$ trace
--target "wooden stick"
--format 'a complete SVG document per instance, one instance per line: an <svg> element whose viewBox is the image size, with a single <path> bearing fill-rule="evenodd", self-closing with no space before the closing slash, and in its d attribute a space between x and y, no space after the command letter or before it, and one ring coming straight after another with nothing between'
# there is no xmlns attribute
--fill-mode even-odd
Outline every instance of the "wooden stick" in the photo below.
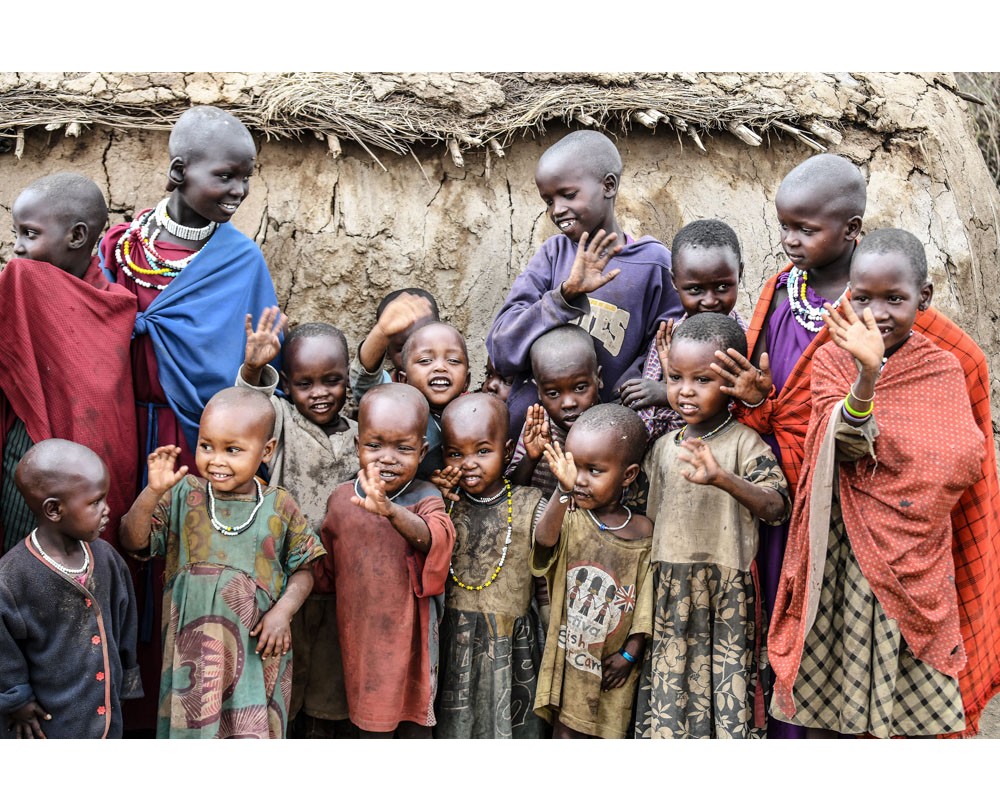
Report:
<svg viewBox="0 0 1000 811"><path fill-rule="evenodd" d="M584 126L588 127L597 128L599 127L599 122L588 114L581 112L574 114L574 119Z"/></svg>
<svg viewBox="0 0 1000 811"><path fill-rule="evenodd" d="M842 133L833 128L825 125L817 121L813 121L808 126L809 130L815 135L820 138L836 145L841 143L843 139Z"/></svg>
<svg viewBox="0 0 1000 811"><path fill-rule="evenodd" d="M489 180L491 176L492 160L492 153L490 148L484 149L485 159L485 170L484 174L486 180Z"/></svg>
<svg viewBox="0 0 1000 811"><path fill-rule="evenodd" d="M692 138L696 145L702 153L707 154L707 150L703 144L697 132L690 124L686 129L686 133Z"/></svg>
<svg viewBox="0 0 1000 811"><path fill-rule="evenodd" d="M657 119L651 118L646 112L640 111L635 111L630 115L634 120L648 128L655 129L657 123Z"/></svg>
<svg viewBox="0 0 1000 811"><path fill-rule="evenodd" d="M18 161L22 157L25 145L25 132L24 128L18 128L16 131L16 136L14 154Z"/></svg>
<svg viewBox="0 0 1000 811"><path fill-rule="evenodd" d="M342 146L338 137L332 133L327 133L325 137L329 154L335 160L341 157L342 151Z"/></svg>
<svg viewBox="0 0 1000 811"><path fill-rule="evenodd" d="M491 150L495 153L498 158L502 158L505 157L505 153L498 142L493 138L488 138L487 144Z"/></svg>
<svg viewBox="0 0 1000 811"><path fill-rule="evenodd" d="M827 151L826 147L806 135L800 130L794 127L779 121L774 121L773 126L778 129L789 133L798 140L816 151L821 152Z"/></svg>
<svg viewBox="0 0 1000 811"><path fill-rule="evenodd" d="M65 130L65 136L77 137L81 134L82 130L82 125L78 122L71 122L66 125Z"/></svg>
<svg viewBox="0 0 1000 811"><path fill-rule="evenodd" d="M726 129L746 144L755 147L761 146L763 139L743 124L736 124L730 123L726 125Z"/></svg>
<svg viewBox="0 0 1000 811"><path fill-rule="evenodd" d="M448 139L448 148L452 159L455 165L459 168L464 168L464 160L461 151L457 142L455 139Z"/></svg>

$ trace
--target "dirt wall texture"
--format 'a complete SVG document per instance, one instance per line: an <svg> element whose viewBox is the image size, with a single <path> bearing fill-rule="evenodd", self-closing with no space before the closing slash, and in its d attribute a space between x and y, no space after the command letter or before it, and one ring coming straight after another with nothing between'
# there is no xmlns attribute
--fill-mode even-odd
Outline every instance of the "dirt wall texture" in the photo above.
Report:
<svg viewBox="0 0 1000 811"><path fill-rule="evenodd" d="M260 244L273 275L280 302L294 322L325 319L339 325L355 344L373 323L375 305L387 291L404 286L424 286L438 297L444 317L467 335L477 383L484 363L483 339L514 278L554 227L546 219L532 178L535 164L542 151L568 131L563 123L507 141L503 159L479 149L466 150L459 169L445 144L414 146L411 154L371 153L354 142L341 140L339 157L331 154L329 142L306 134L299 139L260 140L258 165L249 194L233 222ZM965 102L935 79L911 74L865 74L863 79L776 75L755 78L759 94L794 92L799 108L813 104L815 117L835 124L843 138L829 149L858 163L869 180L869 197L864 231L891 225L912 230L925 244L935 290L934 303L976 338L991 362L995 434L1000 424L1000 335L999 196L970 130ZM771 129L757 148L724 130L703 133L704 153L672 129L635 126L630 131L612 130L625 163L618 204L620 222L633 235L650 234L667 243L682 224L700 217L718 217L732 225L741 238L746 266L739 306L748 316L765 279L784 264L773 204L775 192L786 171L815 152L801 141ZM107 194L114 224L165 196L166 131L84 126L76 137L34 126L25 131L20 158L11 151L0 155L0 206L7 215L17 192L36 177L67 169L93 177ZM11 244L8 228L0 229L0 258L9 259ZM736 78L721 75L708 77L720 93ZM219 103L208 87L194 101Z"/></svg>

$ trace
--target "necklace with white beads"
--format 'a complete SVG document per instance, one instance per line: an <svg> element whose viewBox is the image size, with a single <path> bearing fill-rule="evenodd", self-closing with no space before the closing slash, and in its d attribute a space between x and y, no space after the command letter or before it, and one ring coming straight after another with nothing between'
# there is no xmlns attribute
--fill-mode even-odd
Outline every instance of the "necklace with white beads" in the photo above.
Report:
<svg viewBox="0 0 1000 811"><path fill-rule="evenodd" d="M81 567L74 569L65 566L55 560L45 552L37 538L37 529L33 529L31 533L30 537L35 548L45 561L58 570L65 574L73 576L83 574L88 570L90 563L90 559L88 547L82 540L78 541L82 549L84 556L84 561Z"/></svg>
<svg viewBox="0 0 1000 811"><path fill-rule="evenodd" d="M208 510L212 527L224 536L231 537L239 535L251 526L263 503L261 483L255 477L254 482L256 489L256 503L248 519L239 526L227 526L218 521L215 512L215 498L211 484L207 482L208 504Z"/></svg>

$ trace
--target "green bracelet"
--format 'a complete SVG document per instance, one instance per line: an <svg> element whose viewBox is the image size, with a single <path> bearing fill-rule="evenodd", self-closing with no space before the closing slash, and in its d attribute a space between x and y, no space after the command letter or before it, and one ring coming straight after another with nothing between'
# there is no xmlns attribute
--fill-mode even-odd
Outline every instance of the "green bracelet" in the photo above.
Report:
<svg viewBox="0 0 1000 811"><path fill-rule="evenodd" d="M873 402L871 402L865 412L858 412L851 407L849 403L849 396L845 397L843 406L846 412L851 416L857 419L863 419L869 417L873 411Z"/></svg>

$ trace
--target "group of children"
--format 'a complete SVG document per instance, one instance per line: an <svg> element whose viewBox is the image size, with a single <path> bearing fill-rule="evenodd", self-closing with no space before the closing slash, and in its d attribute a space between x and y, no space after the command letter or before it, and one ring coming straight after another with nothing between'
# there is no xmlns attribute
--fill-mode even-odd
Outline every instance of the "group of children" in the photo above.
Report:
<svg viewBox="0 0 1000 811"><path fill-rule="evenodd" d="M880 229L861 237L866 191L861 172L843 157L817 155L789 172L776 194L778 222L790 265L767 283L748 326L734 310L744 265L736 232L718 220L697 220L680 229L671 245L625 234L614 215L622 161L607 136L574 131L542 154L535 182L556 229L515 282L485 339L489 357L482 391L471 393L466 337L439 319L437 303L425 289L394 290L377 306L375 324L355 351L335 325L316 322L287 329L259 251L227 222L246 195L255 155L250 135L234 117L213 108L193 108L171 132L167 199L108 232L90 259L108 212L94 184L76 176L53 176L30 186L14 203L15 257L0 275L0 310L26 329L24 353L0 360L4 556L0 560L0 708L4 734L19 737L114 737L155 724L158 737L430 737L455 738L917 736L970 734L1000 682L1000 520L986 361L978 346L930 305L933 290L922 245L904 230ZM54 315L38 301L52 333L35 336L24 310L42 295L89 302ZM46 363L61 352L57 389L53 397ZM93 362L90 330L101 336L101 368Z"/></svg>

